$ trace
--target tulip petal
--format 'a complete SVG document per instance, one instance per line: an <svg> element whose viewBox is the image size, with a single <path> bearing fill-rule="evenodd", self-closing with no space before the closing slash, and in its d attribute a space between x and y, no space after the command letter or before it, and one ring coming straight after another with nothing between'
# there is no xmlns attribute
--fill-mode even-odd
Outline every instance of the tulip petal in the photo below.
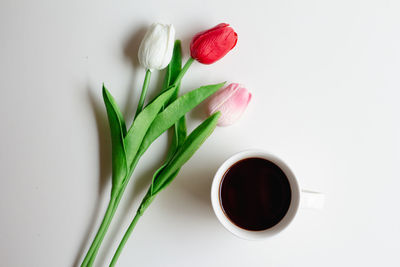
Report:
<svg viewBox="0 0 400 267"><path fill-rule="evenodd" d="M150 27L140 45L138 54L139 62L147 69L151 70L155 69L159 70L165 68L169 63L171 59L172 55L175 35L175 31L172 25L166 25L158 23L154 23Z"/></svg>
<svg viewBox="0 0 400 267"><path fill-rule="evenodd" d="M252 96L250 92L244 87L236 83L233 83L228 86L222 89L212 96L208 103L208 114L211 114L217 111L221 111L222 115L219 119L218 124L220 126L227 126L232 124L238 120L242 115L246 109L250 101Z"/></svg>
<svg viewBox="0 0 400 267"><path fill-rule="evenodd" d="M203 64L211 64L225 56L236 44L238 38L236 32L228 25L230 24L222 23L208 30L199 33L194 36L192 40L190 45L191 57Z"/></svg>
<svg viewBox="0 0 400 267"><path fill-rule="evenodd" d="M221 23L219 24L214 27L204 31L198 33L193 37L192 41L193 43L196 42L199 37L205 34L215 30L218 29L222 28L227 27L230 25L226 23Z"/></svg>

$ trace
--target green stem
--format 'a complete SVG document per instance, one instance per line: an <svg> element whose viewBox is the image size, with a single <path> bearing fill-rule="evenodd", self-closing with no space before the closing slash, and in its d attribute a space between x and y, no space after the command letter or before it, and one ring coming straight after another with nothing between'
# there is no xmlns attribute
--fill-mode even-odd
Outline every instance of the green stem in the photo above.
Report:
<svg viewBox="0 0 400 267"><path fill-rule="evenodd" d="M96 235L95 239L92 243L90 248L81 266L82 267L92 266L97 255L98 251L110 224L117 209L121 199L126 187L137 164L141 155L138 155L135 159L131 169L126 179L116 197L112 197L101 225ZM141 95L135 117L139 114L143 107L144 102L150 80L151 71L147 69ZM193 57L188 59L175 81L174 84L175 85L179 84L185 74L191 65L194 61ZM133 225L131 224L132 231L136 223L136 221ZM130 233L129 233L126 239L129 237ZM122 250L122 246L120 250Z"/></svg>
<svg viewBox="0 0 400 267"><path fill-rule="evenodd" d="M126 232L119 246L118 247L117 251L116 251L111 263L110 266L114 266L116 263L122 250L130 236L138 220L142 215L145 209L149 206L152 201L154 197L150 197L149 193L148 193L143 200L134 218ZM183 77L194 61L194 59L190 57L182 68L173 85L178 85L181 81ZM119 199L122 194L125 187L129 180L130 176L127 179L125 186L123 188L122 193L118 194L117 203L118 206ZM137 163L137 161L136 160L135 167ZM116 209L117 206L115 208Z"/></svg>
<svg viewBox="0 0 400 267"><path fill-rule="evenodd" d="M115 253L109 266L111 267L115 265L121 253L123 248L135 226L141 215L140 213L136 213L136 214L133 220L129 226L129 227L119 245L118 248Z"/></svg>
<svg viewBox="0 0 400 267"><path fill-rule="evenodd" d="M144 104L144 103L146 96L148 87L150 82L151 72L148 68L146 71L144 82L143 85L139 102L137 108L136 112L135 117L136 118L138 114L142 111Z"/></svg>
<svg viewBox="0 0 400 267"><path fill-rule="evenodd" d="M126 179L121 188L117 194L115 198L114 206L102 232L101 232L100 236L96 245L93 249L91 257L88 262L86 266L82 263L81 267L88 266L92 266L94 262L97 255L99 249L106 233L111 222L114 216L119 204L123 194L135 168L141 156L142 155L138 155L134 160L132 167L126 178Z"/></svg>
<svg viewBox="0 0 400 267"><path fill-rule="evenodd" d="M185 64L175 80L173 85L175 85L179 84L185 74L194 61L195 60L191 57L190 57Z"/></svg>
<svg viewBox="0 0 400 267"><path fill-rule="evenodd" d="M114 208L114 204L116 200L115 197L112 196L109 203L105 214L103 220L97 233L85 257L83 263L82 261L81 267L89 266L88 265L88 264L92 257L97 247L99 240L102 240L103 232L108 228L109 222L110 217L112 217Z"/></svg>
<svg viewBox="0 0 400 267"><path fill-rule="evenodd" d="M112 210L111 215L107 221L105 229L102 232L99 241L98 241L94 250L87 266L89 266L87 267L93 266L95 260L100 247L107 231L116 211L116 209L119 203L120 199L121 198L117 199Z"/></svg>
<svg viewBox="0 0 400 267"><path fill-rule="evenodd" d="M154 196L149 196L149 194L150 190L143 200L134 218L125 233L114 255L110 264L110 267L116 266L115 265L125 245L129 238L139 219L147 208L150 205L154 198Z"/></svg>

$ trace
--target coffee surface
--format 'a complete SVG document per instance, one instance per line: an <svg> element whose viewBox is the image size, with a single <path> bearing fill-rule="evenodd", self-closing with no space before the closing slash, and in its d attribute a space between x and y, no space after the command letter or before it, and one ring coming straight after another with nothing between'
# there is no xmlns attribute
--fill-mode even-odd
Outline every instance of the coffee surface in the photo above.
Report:
<svg viewBox="0 0 400 267"><path fill-rule="evenodd" d="M248 230L259 231L267 229L277 224L285 215L289 208L291 200L291 190L289 182L284 172L275 164L267 160L260 158L247 158L236 163L226 171L220 185L220 201L222 208L227 216L233 223L242 228Z"/></svg>

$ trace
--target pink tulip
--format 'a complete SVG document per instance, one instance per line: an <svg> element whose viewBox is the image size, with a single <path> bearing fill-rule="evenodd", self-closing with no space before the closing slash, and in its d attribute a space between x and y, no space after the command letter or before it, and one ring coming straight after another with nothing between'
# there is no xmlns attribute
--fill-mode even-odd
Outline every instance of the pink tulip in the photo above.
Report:
<svg viewBox="0 0 400 267"><path fill-rule="evenodd" d="M241 84L233 83L220 90L212 96L208 103L207 109L209 114L219 111L222 113L221 117L219 118L218 125L221 126L226 126L230 125L234 123L241 117L248 105L250 101L252 96L250 92L245 88Z"/></svg>

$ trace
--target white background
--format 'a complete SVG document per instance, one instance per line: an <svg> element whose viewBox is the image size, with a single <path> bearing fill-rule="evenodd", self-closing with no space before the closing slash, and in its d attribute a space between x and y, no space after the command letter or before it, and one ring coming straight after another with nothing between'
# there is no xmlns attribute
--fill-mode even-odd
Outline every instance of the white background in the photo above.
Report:
<svg viewBox="0 0 400 267"><path fill-rule="evenodd" d="M151 1L64 1L47 0L29 1L1 0L0 5L0 112L1 116L0 147L0 266L77 266L86 252L104 213L110 190L110 141L107 121L101 95L101 83L104 82L116 99L128 121L132 120L145 71L137 63L137 48L147 26L154 21L174 23L178 38L183 40L185 59L188 55L188 44L193 34L222 22L231 23L240 38L235 49L219 62L208 66L195 64L183 80L183 92L201 85L227 80L245 84L253 94L252 102L242 120L232 127L218 128L184 168L169 188L161 193L139 222L120 259L118 266L399 266L400 142L399 102L400 96L400 3L394 0L358 1L354 0L322 1L315 0L257 1ZM231 154L247 148L264 149L282 158L294 171L304 188L325 192L327 198L325 211L302 210L289 228L275 238L260 242L243 241L224 230L213 214L209 196L212 177L218 166ZM148 151L140 162L97 258L96 266L106 266L132 217L153 172L161 163L167 147L167 136L162 136ZM188 116L191 129L204 117L199 109ZM162 76L152 75L150 96L156 95Z"/></svg>

